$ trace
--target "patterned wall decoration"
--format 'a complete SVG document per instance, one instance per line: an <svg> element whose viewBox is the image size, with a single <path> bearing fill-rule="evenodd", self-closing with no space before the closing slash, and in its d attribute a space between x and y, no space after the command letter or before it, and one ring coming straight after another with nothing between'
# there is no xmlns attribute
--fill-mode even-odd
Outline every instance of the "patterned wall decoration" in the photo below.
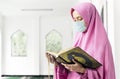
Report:
<svg viewBox="0 0 120 79"><path fill-rule="evenodd" d="M62 48L62 36L58 31L53 29L54 30L52 30L49 32L48 33L46 36L46 49L47 51L56 52L56 53L60 51Z"/></svg>
<svg viewBox="0 0 120 79"><path fill-rule="evenodd" d="M20 30L18 30L12 34L11 37L11 44L12 56L27 56L26 45L27 47L27 35L23 32Z"/></svg>

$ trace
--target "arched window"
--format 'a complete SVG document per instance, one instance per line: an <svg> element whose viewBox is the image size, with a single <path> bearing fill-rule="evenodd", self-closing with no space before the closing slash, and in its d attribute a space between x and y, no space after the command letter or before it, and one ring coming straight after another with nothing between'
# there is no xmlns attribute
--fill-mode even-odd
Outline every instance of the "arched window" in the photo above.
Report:
<svg viewBox="0 0 120 79"><path fill-rule="evenodd" d="M12 34L11 39L11 44L12 56L26 56L27 55L26 51L26 47L27 37L25 33L20 30L17 30L16 32Z"/></svg>
<svg viewBox="0 0 120 79"><path fill-rule="evenodd" d="M55 52L59 52L62 48L62 36L58 31L53 29L54 30L52 30L49 32L48 33L46 36L46 50L48 51Z"/></svg>

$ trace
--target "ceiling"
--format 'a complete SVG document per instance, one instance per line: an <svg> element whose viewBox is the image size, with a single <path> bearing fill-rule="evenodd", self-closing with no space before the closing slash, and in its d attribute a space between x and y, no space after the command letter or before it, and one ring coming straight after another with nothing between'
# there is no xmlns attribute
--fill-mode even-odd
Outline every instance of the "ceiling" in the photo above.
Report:
<svg viewBox="0 0 120 79"><path fill-rule="evenodd" d="M25 15L47 15L51 14L56 15L65 15L69 13L70 12L70 8L76 3L80 0L0 0L0 12L5 15L22 15L20 14Z"/></svg>

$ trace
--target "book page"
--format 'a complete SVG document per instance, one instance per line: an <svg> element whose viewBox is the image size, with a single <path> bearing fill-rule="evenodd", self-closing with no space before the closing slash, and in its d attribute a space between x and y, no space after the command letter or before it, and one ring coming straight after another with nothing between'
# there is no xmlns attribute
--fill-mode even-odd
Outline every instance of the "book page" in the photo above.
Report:
<svg viewBox="0 0 120 79"><path fill-rule="evenodd" d="M54 52L46 51L46 53L48 53L56 57L58 57L58 54Z"/></svg>

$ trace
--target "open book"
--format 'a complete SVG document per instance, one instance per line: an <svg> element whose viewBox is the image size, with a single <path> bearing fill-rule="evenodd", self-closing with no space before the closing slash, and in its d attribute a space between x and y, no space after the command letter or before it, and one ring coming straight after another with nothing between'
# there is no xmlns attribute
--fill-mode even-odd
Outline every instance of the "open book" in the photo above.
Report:
<svg viewBox="0 0 120 79"><path fill-rule="evenodd" d="M93 69L98 67L101 66L101 63L100 63L95 59L83 50L79 47L71 47L73 48L69 48L61 51L57 53L48 51L46 52L48 53L54 56L55 56L57 62L62 63L68 64L72 64L75 63L71 60L73 59L80 63L81 64L85 67L89 68L93 68Z"/></svg>

